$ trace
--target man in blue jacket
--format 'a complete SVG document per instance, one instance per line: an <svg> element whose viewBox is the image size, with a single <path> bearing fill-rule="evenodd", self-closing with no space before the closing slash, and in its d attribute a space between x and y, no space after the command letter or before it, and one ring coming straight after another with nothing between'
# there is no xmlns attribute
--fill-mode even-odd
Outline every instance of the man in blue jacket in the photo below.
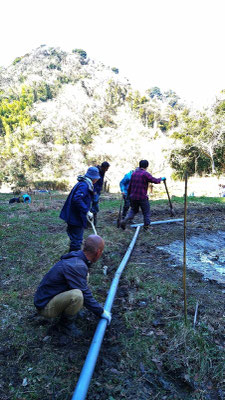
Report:
<svg viewBox="0 0 225 400"><path fill-rule="evenodd" d="M60 214L60 218L64 220L67 224L67 233L70 239L70 251L76 251L81 249L83 238L84 228L88 227L87 226L87 214L91 219L94 215L89 211L93 197L94 185L100 177L99 173L98 168L94 167L90 167L84 176L78 176L78 182L73 188L68 196Z"/></svg>
<svg viewBox="0 0 225 400"><path fill-rule="evenodd" d="M39 314L44 317L49 318L61 317L57 326L59 331L70 336L75 337L81 336L81 331L79 331L74 322L76 314L79 312L83 305L88 309L98 316L106 319L109 325L111 321L111 313L105 310L94 298L88 286L87 281L91 264L95 262L101 257L104 247L104 241L99 235L91 235L85 240L83 250L73 251L62 256L60 261L55 264L47 273L43 278L34 296L34 304Z"/></svg>
<svg viewBox="0 0 225 400"><path fill-rule="evenodd" d="M120 187L122 195L124 200L124 204L122 212L122 216L123 220L125 218L127 213L130 206L130 198L128 194L128 189L132 174L134 172L132 169L131 171L124 175L123 179L120 182Z"/></svg>
<svg viewBox="0 0 225 400"><path fill-rule="evenodd" d="M97 223L97 214L99 211L99 199L101 191L103 186L104 180L104 176L107 170L109 169L110 165L107 161L105 161L100 165L96 166L99 172L100 178L94 185L94 193L92 203L91 210L92 214L93 212L94 222L95 227Z"/></svg>

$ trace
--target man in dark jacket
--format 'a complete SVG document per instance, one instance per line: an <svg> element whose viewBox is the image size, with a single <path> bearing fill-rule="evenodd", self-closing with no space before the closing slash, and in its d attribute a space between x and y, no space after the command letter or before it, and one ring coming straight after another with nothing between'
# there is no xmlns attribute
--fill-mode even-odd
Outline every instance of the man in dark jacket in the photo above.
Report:
<svg viewBox="0 0 225 400"><path fill-rule="evenodd" d="M98 168L94 167L90 167L84 176L78 176L78 182L73 188L68 196L60 214L60 218L67 222L67 233L70 239L70 251L76 251L81 249L83 238L84 228L88 227L87 226L87 214L92 218L93 214L89 212L90 208L91 202L93 198L94 184L100 179Z"/></svg>
<svg viewBox="0 0 225 400"><path fill-rule="evenodd" d="M74 322L75 315L79 312L83 305L97 316L107 319L109 325L111 318L111 313L105 310L94 298L87 284L88 273L91 263L95 262L100 258L104 248L104 241L99 235L91 235L85 240L83 250L73 251L62 256L60 261L55 264L47 273L42 280L35 294L34 300L34 304L41 316L48 318L52 318L61 317L58 326L59 330L64 333L77 338L81 333L77 328Z"/></svg>
<svg viewBox="0 0 225 400"><path fill-rule="evenodd" d="M148 230L150 223L150 207L147 193L148 187L149 182L156 184L159 184L167 178L154 178L151 174L147 172L147 169L149 164L147 160L141 160L139 163L139 167L133 172L128 189L128 194L130 198L131 203L131 207L129 212L126 218L122 220L121 225L122 230L126 228L126 222L131 221L138 212L140 207L142 211L144 220L144 230Z"/></svg>
<svg viewBox="0 0 225 400"><path fill-rule="evenodd" d="M99 199L101 191L103 186L104 180L104 176L107 170L109 169L110 165L107 161L105 161L100 165L96 166L98 169L100 177L100 178L94 185L94 193L92 202L91 211L93 213L94 219L94 223L96 227L97 221L97 214L99 211Z"/></svg>

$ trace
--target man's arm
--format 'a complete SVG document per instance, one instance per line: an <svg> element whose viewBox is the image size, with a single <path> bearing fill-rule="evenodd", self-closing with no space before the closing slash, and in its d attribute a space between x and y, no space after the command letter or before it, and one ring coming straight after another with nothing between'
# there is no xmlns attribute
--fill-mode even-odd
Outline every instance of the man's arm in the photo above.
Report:
<svg viewBox="0 0 225 400"><path fill-rule="evenodd" d="M130 178L128 187L127 192L130 197L132 183L133 179L132 178L133 175L131 175L131 178Z"/></svg>
<svg viewBox="0 0 225 400"><path fill-rule="evenodd" d="M96 183L94 185L94 191L96 194L100 194L103 186L103 179L100 175L100 177Z"/></svg>
<svg viewBox="0 0 225 400"><path fill-rule="evenodd" d="M146 171L146 174L145 175L147 179L147 181L152 183L157 184L161 183L162 178L161 180L161 178L156 178L151 175L151 174Z"/></svg>
<svg viewBox="0 0 225 400"><path fill-rule="evenodd" d="M88 190L87 186L85 183L81 183L81 184L77 189L72 199L72 204L76 206L81 211L86 214L88 211L89 210L87 206L83 200L87 194Z"/></svg>
<svg viewBox="0 0 225 400"><path fill-rule="evenodd" d="M121 192L125 194L126 190L125 188L127 184L127 173L120 182L120 186Z"/></svg>

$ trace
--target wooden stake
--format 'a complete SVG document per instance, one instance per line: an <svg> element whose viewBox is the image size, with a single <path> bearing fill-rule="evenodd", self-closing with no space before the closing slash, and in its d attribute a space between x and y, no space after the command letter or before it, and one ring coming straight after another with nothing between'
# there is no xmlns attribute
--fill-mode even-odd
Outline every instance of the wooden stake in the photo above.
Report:
<svg viewBox="0 0 225 400"><path fill-rule="evenodd" d="M123 200L123 196L120 202L120 206L117 220L117 228L120 228L120 225L122 217L122 210Z"/></svg>
<svg viewBox="0 0 225 400"><path fill-rule="evenodd" d="M187 211L187 178L188 176L186 171L185 176L185 185L184 204L184 241L183 260L183 282L184 300L184 309L185 325L187 325L187 305L186 286L186 229Z"/></svg>

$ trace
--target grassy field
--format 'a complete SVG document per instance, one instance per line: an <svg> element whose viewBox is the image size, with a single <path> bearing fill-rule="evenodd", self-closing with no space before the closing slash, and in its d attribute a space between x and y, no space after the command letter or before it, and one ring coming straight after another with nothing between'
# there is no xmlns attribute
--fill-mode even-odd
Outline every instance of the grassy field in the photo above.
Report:
<svg viewBox="0 0 225 400"><path fill-rule="evenodd" d="M141 231L133 254L127 267L122 276L113 308L113 317L111 325L106 334L87 398L91 400L131 400L163 399L224 400L225 369L224 356L224 333L222 287L214 282L206 282L195 272L188 272L188 326L184 324L183 309L182 268L168 269L169 257L157 250L157 246L182 238L183 228L181 223L172 228L159 225L147 234ZM95 316L87 312L86 317L78 322L83 332L83 339L72 340L54 333L54 323L36 317L33 305L33 296L37 286L45 273L68 249L68 241L65 224L58 217L66 196L62 194L33 195L31 204L8 204L11 194L0 194L0 225L1 253L0 258L1 276L0 295L1 301L0 360L4 367L0 373L0 400L55 400L70 400L94 333L98 321ZM120 201L118 196L104 194L99 215L98 232L105 240L105 250L102 257L92 268L90 286L95 296L103 305L115 272L134 234L133 230L120 231L115 227ZM190 212L190 234L206 228L211 230L224 229L225 198L194 198L187 199ZM151 201L153 219L168 219L168 202L164 200ZM173 202L179 218L183 215L183 198L173 197ZM200 304L198 321L194 330L193 319L197 300ZM207 212L207 227L201 228ZM103 274L103 266L108 266L108 275ZM93 232L88 228L84 236Z"/></svg>

